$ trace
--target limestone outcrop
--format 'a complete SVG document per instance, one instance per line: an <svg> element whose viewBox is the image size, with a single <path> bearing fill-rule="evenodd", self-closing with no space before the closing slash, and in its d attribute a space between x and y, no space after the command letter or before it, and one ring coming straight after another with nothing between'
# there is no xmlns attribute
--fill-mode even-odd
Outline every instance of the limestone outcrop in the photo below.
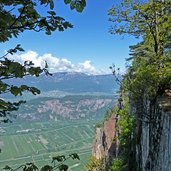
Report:
<svg viewBox="0 0 171 171"><path fill-rule="evenodd" d="M112 157L116 154L117 148L116 141L115 143L114 138L116 135L116 115L114 114L112 114L110 118L106 121L103 124L100 128L96 128L96 137L93 144L93 148L92 152L93 156L94 156L98 159L108 158Z"/></svg>
<svg viewBox="0 0 171 171"><path fill-rule="evenodd" d="M151 115L149 110L150 118L150 119L146 117L143 118L142 121L141 127L139 128L141 133L139 136L139 142L137 145L137 162L139 166L139 169L143 171L171 171L171 98L168 94L158 99L156 103L147 110L151 109Z"/></svg>

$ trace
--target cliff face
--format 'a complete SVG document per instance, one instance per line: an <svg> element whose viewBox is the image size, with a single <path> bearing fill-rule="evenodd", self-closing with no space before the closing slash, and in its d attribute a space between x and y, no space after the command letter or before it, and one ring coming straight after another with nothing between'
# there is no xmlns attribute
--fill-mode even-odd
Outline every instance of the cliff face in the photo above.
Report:
<svg viewBox="0 0 171 171"><path fill-rule="evenodd" d="M139 169L139 170L146 171L171 171L171 98L168 94L167 96L161 98L157 100L157 101L154 105L150 107L148 105L147 110L148 115L149 113L149 118L145 117L142 118L141 127L140 125L138 129L140 130L139 140L136 147L137 151L137 161Z"/></svg>
<svg viewBox="0 0 171 171"><path fill-rule="evenodd" d="M40 121L45 120L52 120L69 119L73 120L80 119L90 119L94 118L94 119L103 117L104 115L104 111L108 109L112 105L114 101L111 96L101 96L79 95L68 95L70 96L58 97L42 97L34 99L29 101L25 104L21 106L19 110L16 113L18 118L22 120L36 120Z"/></svg>
<svg viewBox="0 0 171 171"><path fill-rule="evenodd" d="M130 149L134 149L128 158L128 170L133 171L131 165L137 163L137 171L171 171L171 94L167 94L159 98L154 101L145 101L144 99L140 99L140 103L139 103L134 106L134 100L130 107L130 113L136 113L136 124L134 141L135 141ZM117 131L118 128L116 115L113 114L109 119L110 120L105 121L101 128L96 128L96 136L93 147L93 155L98 159L102 159L104 158L109 160L105 160L105 162L105 164L110 164L106 161L108 161L112 158L118 157L119 141L113 141L117 136L118 138ZM132 159L135 157L136 161Z"/></svg>
<svg viewBox="0 0 171 171"><path fill-rule="evenodd" d="M110 118L106 121L104 123L101 128L97 128L96 131L96 137L93 144L93 148L92 153L97 159L101 159L105 157L111 157L115 155L117 150L116 142L115 144L114 142L114 138L116 135L116 115L114 114L112 114Z"/></svg>

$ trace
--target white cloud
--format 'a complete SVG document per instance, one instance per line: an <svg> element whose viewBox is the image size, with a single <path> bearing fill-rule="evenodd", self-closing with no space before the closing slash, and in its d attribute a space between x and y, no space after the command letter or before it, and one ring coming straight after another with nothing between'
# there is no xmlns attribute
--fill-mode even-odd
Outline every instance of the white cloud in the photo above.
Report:
<svg viewBox="0 0 171 171"><path fill-rule="evenodd" d="M91 61L89 60L84 61L83 63L79 63L75 66L74 70L77 72L81 72L95 74L100 74L100 71L98 70L93 66Z"/></svg>
<svg viewBox="0 0 171 171"><path fill-rule="evenodd" d="M24 53L17 55L18 54L13 55L9 55L8 58L21 63L24 63L24 61L31 61L36 65L34 66L39 66L43 68L45 65L45 60L47 63L49 72L53 73L58 72L82 72L84 73L96 75L97 74L102 74L106 73L102 71L95 68L90 60L85 60L84 62L76 64L74 64L70 61L69 60L64 58L60 58L56 57L49 53L44 54L41 56L37 53L33 51L28 51Z"/></svg>

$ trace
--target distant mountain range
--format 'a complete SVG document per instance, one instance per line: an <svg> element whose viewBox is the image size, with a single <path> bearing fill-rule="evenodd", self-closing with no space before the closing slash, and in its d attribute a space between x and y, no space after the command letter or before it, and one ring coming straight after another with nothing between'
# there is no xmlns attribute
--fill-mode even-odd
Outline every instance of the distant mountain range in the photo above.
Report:
<svg viewBox="0 0 171 171"><path fill-rule="evenodd" d="M12 79L8 80L8 84L18 85L25 84L31 86L37 87L41 90L41 94L34 96L29 93L25 93L23 97L19 96L15 97L11 95L5 97L15 101L23 99L27 101L26 105L22 105L17 113L18 117L23 119L38 120L61 119L86 119L95 118L98 120L104 116L106 110L112 106L117 96L118 85L115 80L115 78L112 74L108 75L88 75L83 73L69 72L61 72L59 73L55 73L51 76L42 75L39 77L34 77L28 76L24 78L20 79Z"/></svg>
<svg viewBox="0 0 171 171"><path fill-rule="evenodd" d="M87 75L83 73L74 73L62 72L53 74L53 76L48 76L42 75L39 77L33 77L29 76L21 79L11 79L6 81L12 85L19 85L24 84L37 87L41 90L41 94L35 96L30 93L25 93L24 96L15 96L4 94L4 97L10 101L24 100L28 101L20 106L19 110L11 112L10 118L13 123L4 123L0 128L0 134L1 136L0 143L2 150L0 169L5 167L5 162L9 165L13 166L14 164L21 165L26 162L34 162L38 167L41 163L41 166L51 162L52 156L56 155L78 153L80 157L80 162L76 161L71 166L78 166L75 170L83 170L87 159L91 156L93 138L95 134L95 127L96 123L101 123L106 113L117 101L117 96L116 92L119 87L113 75Z"/></svg>
<svg viewBox="0 0 171 171"><path fill-rule="evenodd" d="M60 73L55 73L51 76L42 75L39 77L33 77L29 76L21 79L14 79L8 80L8 83L13 84L22 85L20 84L25 84L39 88L42 92L55 91L60 91L70 93L88 93L86 92L92 93L97 92L102 93L106 93L110 94L116 92L119 86L118 85L115 80L114 76L112 74L106 75L88 75L83 73L71 72L58 72Z"/></svg>

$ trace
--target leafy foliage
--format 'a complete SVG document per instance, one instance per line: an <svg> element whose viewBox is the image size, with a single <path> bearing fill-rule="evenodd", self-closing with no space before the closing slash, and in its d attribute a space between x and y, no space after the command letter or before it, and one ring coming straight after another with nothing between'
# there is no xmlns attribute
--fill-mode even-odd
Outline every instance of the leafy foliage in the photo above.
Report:
<svg viewBox="0 0 171 171"><path fill-rule="evenodd" d="M121 148L124 147L124 149L126 145L127 145L131 135L134 131L134 121L135 123L134 115L129 114L129 108L128 103L124 105L123 109L119 110L118 112L119 120L118 122L120 130L119 129L120 133L120 134L118 138L119 138ZM128 146L127 148L129 148Z"/></svg>
<svg viewBox="0 0 171 171"><path fill-rule="evenodd" d="M92 171L96 170L100 171L104 171L103 160L104 159L96 159L96 157L92 156L89 160L87 166L86 167L88 171Z"/></svg>
<svg viewBox="0 0 171 171"><path fill-rule="evenodd" d="M80 160L79 156L75 153L72 154L70 154L67 158L65 155L57 156L52 158L52 162L53 166L51 165L46 165L41 168L40 171L51 171L56 170L63 171L67 171L69 167L67 164L64 164L65 161L69 159L76 160L74 159ZM20 166L19 167L14 169L7 165L3 168L4 170L13 171L21 170L24 171L37 171L40 169L33 163L28 163L24 164Z"/></svg>
<svg viewBox="0 0 171 171"><path fill-rule="evenodd" d="M124 78L123 84L122 82L123 89L130 91L136 97L143 93L148 95L150 99L154 97L162 94L166 89L170 89L171 85L171 76L170 67L171 69L170 43L169 38L171 34L170 19L171 21L171 5L170 1L153 1L141 2L129 1L123 0L121 4L120 8L114 7L108 11L112 22L118 23L112 27L110 31L112 33L125 34L131 34L137 37L142 36L143 41L134 46L130 46L131 52L131 58L127 59L132 61L132 65L128 69L128 71Z"/></svg>
<svg viewBox="0 0 171 171"><path fill-rule="evenodd" d="M63 17L57 16L55 10L54 12L55 2L52 0L35 0L37 1L29 0L26 1L22 0L13 0L15 1L7 0L2 0L0 3L0 42L4 42L9 40L10 38L19 36L19 34L27 30L32 30L37 32L41 31L45 31L46 34L49 35L56 30L63 31L68 28L73 28L72 24L66 21ZM22 85L18 86L7 83L9 79L14 78L22 78L29 75L33 76L38 77L43 73L47 75L52 75L47 71L48 66L45 61L45 66L43 69L39 67L35 67L31 61L26 61L22 64L11 60L7 58L8 55L12 55L18 52L22 52L25 50L18 44L15 48L9 49L5 55L0 58L0 66L1 64L0 73L0 94L9 93L15 96L22 96L23 92L26 91L31 92L33 95L40 94L40 90L34 87L30 87L26 85ZM0 113L1 121L5 122L9 122L11 118L9 118L11 111L18 110L18 108L21 103L25 103L24 101L14 102L15 103L9 102L3 99L0 99ZM65 3L70 5L71 9L75 9L79 12L82 12L86 4L85 0L74 0L70 1L64 1ZM42 15L40 11L36 7L40 5L45 8L46 15Z"/></svg>
<svg viewBox="0 0 171 171"><path fill-rule="evenodd" d="M38 77L38 76L44 72L47 75L52 75L48 72L47 67L46 65L46 67L42 69L39 67L34 67L34 64L30 61L25 61L25 63L23 64L17 63L19 62L12 61L5 57L9 54L11 54L11 55L19 51L23 51L23 49L19 46L21 45L18 45L13 49L8 50L7 54L4 55L0 60L1 67L0 72L0 94L9 93L10 93L15 96L22 96L23 92L26 91L30 92L35 95L38 94L40 94L40 90L34 87L30 87L26 85L23 85L17 86L9 84L6 80L8 80L12 78L22 78L29 75ZM9 116L11 111L18 110L19 105L23 103L25 103L25 101L14 102L10 102L3 100L5 99L0 99L0 115L3 119L2 120L3 122L7 122L11 120L7 117Z"/></svg>
<svg viewBox="0 0 171 171"><path fill-rule="evenodd" d="M84 0L64 0L65 4L70 4L70 6L71 10L76 9L78 13L79 12L82 12L84 8L86 5L86 1Z"/></svg>
<svg viewBox="0 0 171 171"><path fill-rule="evenodd" d="M118 158L117 158L113 160L109 169L109 171L126 171L127 170L125 165L124 164L123 160Z"/></svg>
<svg viewBox="0 0 171 171"><path fill-rule="evenodd" d="M7 0L2 0L0 3L0 42L4 42L9 40L10 38L19 36L19 34L27 30L32 30L37 32L44 31L49 36L54 30L63 31L68 28L73 28L72 24L66 21L63 17L57 16L54 10L55 2L52 0L13 0L15 1ZM22 95L24 91L28 91L35 95L40 94L40 90L34 87L30 87L26 85L22 85L18 86L9 84L4 80L8 80L12 78L22 78L29 75L33 76L38 77L43 73L47 75L52 75L47 71L48 66L46 62L44 68L36 67L34 65L31 61L26 61L22 64L8 59L7 56L8 54L12 55L20 51L20 52L24 51L19 44L15 48L9 49L5 55L0 58L0 94L9 93L15 96ZM56 169L63 171L68 170L68 166L64 162L69 159L78 159L79 161L79 156L75 153L68 156L69 157L61 156L53 157L52 160L53 166L46 165L41 168L41 171L50 171ZM8 102L3 99L0 99L0 116L3 122L10 122L9 116L11 111L18 110L19 105L24 101L14 102ZM81 13L86 5L86 0L64 0L65 4L70 4L71 10L75 9ZM39 168L33 163L27 163L15 169L5 165L4 170L9 170L13 171L16 170L31 171L35 171ZM45 16L38 11L37 6L39 5L44 6L46 14ZM55 161L60 162L56 165Z"/></svg>
<svg viewBox="0 0 171 171"><path fill-rule="evenodd" d="M117 135L114 139L114 141L118 141L119 143L120 155L113 159L113 160L110 165L109 170L112 171L120 171L129 170L128 167L128 160L131 150L132 150L131 147L134 143L135 146L135 139L132 138L135 133L135 119L134 114L130 114L130 112L128 100L127 96L125 96L123 97L124 103L122 109L118 109L116 113L117 113L117 125L118 137Z"/></svg>
<svg viewBox="0 0 171 171"><path fill-rule="evenodd" d="M55 1L53 0L26 0L28 1L20 0L16 0L12 1L10 0L2 0L0 3L0 42L4 42L7 41L14 36L14 37L18 37L18 35L26 30L33 30L37 32L41 31L45 31L46 35L50 35L54 30L63 31L68 28L73 28L72 24L67 21L62 17L57 15L54 9L55 7ZM86 5L86 1L84 0L64 0L65 4L69 4L71 9L75 9L79 12L82 12L84 8ZM42 15L40 11L36 7L40 5L45 8L46 15Z"/></svg>
<svg viewBox="0 0 171 171"><path fill-rule="evenodd" d="M113 24L110 29L110 33L115 34L127 34L135 36L136 38L140 38L141 41L135 45L130 46L130 59L126 59L132 63L127 67L127 73L123 76L123 80L121 82L121 92L126 93L129 99L128 104L123 109L119 111L120 118L118 123L120 128L120 137L119 135L121 149L122 153L122 160L127 163L128 170L133 169L134 165L135 165L132 160L137 159L135 158L136 152L135 146L138 144L139 138L141 135L141 127L143 118L148 118L148 122L153 122L152 117L148 117L148 112L152 112L151 108L150 108L152 104L155 104L158 98L164 95L167 90L171 90L171 48L170 44L171 28L171 3L169 0L161 1L155 1L151 0L147 1L122 0L119 6L115 5L109 10L110 20ZM129 106L134 107L134 113L130 114ZM150 109L145 110L147 107L148 104ZM137 127L138 131L134 131ZM124 159L127 158L127 161Z"/></svg>

